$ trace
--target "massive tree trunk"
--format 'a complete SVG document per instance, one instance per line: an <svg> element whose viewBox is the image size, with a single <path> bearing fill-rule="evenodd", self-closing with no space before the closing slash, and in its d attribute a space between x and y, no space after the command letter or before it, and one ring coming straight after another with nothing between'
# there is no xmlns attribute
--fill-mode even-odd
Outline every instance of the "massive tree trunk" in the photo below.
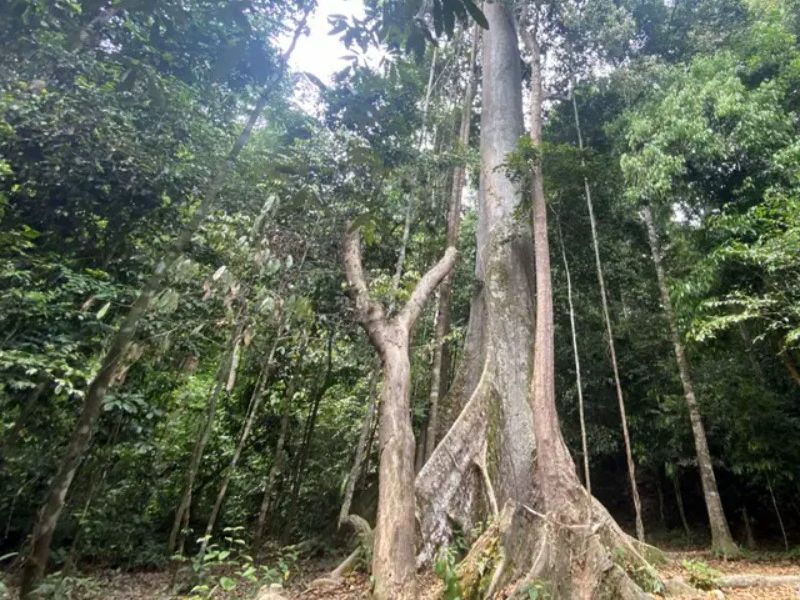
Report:
<svg viewBox="0 0 800 600"><path fill-rule="evenodd" d="M492 514L494 508L512 499L532 503L534 451L533 418L527 398L531 366L532 328L533 250L528 223L514 216L521 199L520 188L508 175L503 165L523 134L520 60L513 16L503 3L487 3L485 7L489 28L482 36L482 67L483 75L480 153L481 157L476 259L477 295L473 298L462 360L440 417L445 424L453 423L415 479L422 540L419 561L430 561L438 547L450 541L454 526L467 533Z"/></svg>
<svg viewBox="0 0 800 600"><path fill-rule="evenodd" d="M466 532L476 520L495 513L489 528L480 536L458 569L462 598L491 598L498 589L511 590L513 597L527 595L534 583L545 583L552 598L646 598L643 592L626 572L626 567L658 585L657 575L640 554L642 546L629 538L581 485L561 434L555 403L552 299L546 213L540 165L536 165L532 185L536 291L536 344L533 337L531 267L534 261L528 226L514 215L520 200L519 190L505 172L506 155L515 149L522 132L520 59L513 13L504 2L484 5L489 27L483 42L483 91L481 139L481 175L476 276L482 287L472 307L464 360L452 391L465 397L462 411L419 475L416 482L422 544L419 561L429 560L437 547L447 542L455 526ZM541 140L541 65L537 40L532 35L532 137L537 146ZM611 560L622 555L624 567Z"/></svg>
<svg viewBox="0 0 800 600"><path fill-rule="evenodd" d="M137 327L148 311L154 299L163 288L167 272L188 246L193 236L213 207L229 173L237 161L266 105L272 93L274 83L282 76L301 34L305 31L307 18L311 9L307 8L289 46L281 57L280 66L273 81L269 82L258 98L240 134L205 190L198 207L164 256L157 264L111 339L99 369L90 383L85 395L82 408L71 437L48 489L45 501L41 508L33 531L31 549L26 559L20 586L21 597L27 597L43 575L49 558L51 542L75 474L89 447L106 394L119 365L134 338Z"/></svg>
<svg viewBox="0 0 800 600"><path fill-rule="evenodd" d="M444 391L443 374L447 367L445 360L445 340L450 331L451 311L451 301L454 273L450 272L440 286L435 329L433 363L431 377L428 420L425 438L424 462L430 457L436 444L439 431L439 401ZM475 67L479 38L479 29L476 25L473 29L473 36L469 61L469 70L461 111L458 143L460 151L468 147L471 127L474 92ZM453 168L450 200L448 209L446 243L448 247L457 245L461 214L461 200L465 183L466 170L462 163Z"/></svg>
<svg viewBox="0 0 800 600"><path fill-rule="evenodd" d="M668 321L677 364L691 423L704 496L708 515L712 539L712 546L714 550L728 556L738 554L739 550L732 538L719 494L705 431L695 394L688 363L667 286L659 241L650 206L646 205L641 211L646 226L652 257L654 264L663 308Z"/></svg>
<svg viewBox="0 0 800 600"><path fill-rule="evenodd" d="M596 272L601 299L601 303L605 326L611 364L620 413L624 445L632 499L634 507L636 530L638 540L643 542L645 538L641 504L636 477L629 432L627 421L627 414L617 360L614 337L608 302L603 265L600 254L596 221L591 191L588 179L584 176L583 180L585 197L590 224L595 261ZM571 99L576 130L582 165L585 169L585 160L582 153L584 148L583 138L573 81L571 95Z"/></svg>
<svg viewBox="0 0 800 600"><path fill-rule="evenodd" d="M378 511L373 556L374 597L380 600L413 600L416 596L415 569L414 478L414 438L410 415L410 376L409 341L412 328L429 296L454 265L456 254L454 248L448 248L443 258L422 277L405 306L394 317L388 318L382 305L370 300L361 262L358 231L349 226L344 243L344 266L357 317L367 332L382 361L383 381L381 396L379 486Z"/></svg>

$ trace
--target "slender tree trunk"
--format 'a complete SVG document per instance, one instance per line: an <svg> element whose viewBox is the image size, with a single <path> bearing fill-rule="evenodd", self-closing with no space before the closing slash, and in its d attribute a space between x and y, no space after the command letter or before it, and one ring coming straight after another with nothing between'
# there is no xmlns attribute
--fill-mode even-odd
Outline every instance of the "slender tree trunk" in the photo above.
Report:
<svg viewBox="0 0 800 600"><path fill-rule="evenodd" d="M379 488L378 512L373 553L372 570L374 581L374 597L379 600L412 600L416 598L415 565L414 438L410 416L410 376L409 341L412 329L427 300L453 266L456 258L455 248L448 248L443 258L422 277L405 306L389 320L382 305L370 300L360 256L360 235L352 227L348 227L344 243L344 265L357 316L382 359L383 383L381 394Z"/></svg>
<svg viewBox="0 0 800 600"><path fill-rule="evenodd" d="M242 131L206 189L199 206L163 258L159 261L125 316L119 328L113 336L99 368L86 391L81 412L55 475L52 479L33 531L31 549L24 566L19 592L24 599L43 575L48 561L52 539L74 476L89 446L108 389L119 364L133 340L138 324L146 314L154 298L163 289L166 273L188 246L192 237L211 210L228 175L248 141L255 125L271 96L274 82L281 77L299 38L305 29L310 7L304 14L289 47L283 55L275 79L268 84L260 95Z"/></svg>
<svg viewBox="0 0 800 600"><path fill-rule="evenodd" d="M786 552L790 551L789 550L789 545L787 536L784 524L781 513L778 506L777 502L770 479L767 479L767 486L770 496L771 500L777 519L782 536Z"/></svg>
<svg viewBox="0 0 800 600"><path fill-rule="evenodd" d="M686 516L681 487L679 477L677 471L676 471L671 478L673 483L673 487L676 501L676 505L678 510L680 519L687 538L691 537L691 531Z"/></svg>
<svg viewBox="0 0 800 600"><path fill-rule="evenodd" d="M267 523L273 490L280 474L282 473L285 462L285 450L288 433L292 401L297 386L293 379L281 405L281 417L278 437L273 455L273 461L266 481L253 540L253 551L258 552L262 546Z"/></svg>
<svg viewBox="0 0 800 600"><path fill-rule="evenodd" d="M665 507L664 494L661 479L660 472L656 471L656 489L658 501L659 515L659 520L661 528L664 532L667 528L666 524Z"/></svg>
<svg viewBox="0 0 800 600"><path fill-rule="evenodd" d="M653 261L655 266L662 305L669 324L676 360L692 427L698 463L711 532L713 549L725 555L734 555L738 553L738 549L732 538L719 494L705 431L696 398L683 343L680 336L666 281L659 242L650 206L646 205L641 211L646 225Z"/></svg>
<svg viewBox="0 0 800 600"><path fill-rule="evenodd" d="M603 266L600 254L598 236L591 191L588 179L584 176L583 180L586 203L589 216L596 271L601 298L601 303L606 330L607 341L620 413L626 460L634 508L637 538L641 541L645 541L645 534L642 516L641 504L635 472L635 464L633 460L624 396L621 384L615 346L614 337L609 308ZM571 84L571 98L579 149L581 153L581 164L585 171L585 160L582 153L584 149L583 139L574 87L574 78Z"/></svg>
<svg viewBox="0 0 800 600"><path fill-rule="evenodd" d="M310 446L312 441L320 405L325 393L332 383L332 357L334 337L334 330L329 332L325 373L321 382L314 394L312 406L303 435L298 453L292 484L291 495L291 506L297 506L300 489Z"/></svg>
<svg viewBox="0 0 800 600"><path fill-rule="evenodd" d="M197 435L190 459L181 500L176 511L168 541L168 550L171 554L176 551L183 553L184 530L188 525L195 482L200 466L205 448L211 436L213 429L219 397L223 391L225 383L230 379L230 372L234 366L234 355L240 343L246 323L246 313L243 305L238 314L229 344L229 348L225 353L216 374L212 390L207 402L205 412L198 428Z"/></svg>
<svg viewBox="0 0 800 600"><path fill-rule="evenodd" d="M747 509L744 504L741 511L742 519L745 531L745 544L748 549L754 549L756 545L752 529L749 515Z"/></svg>
<svg viewBox="0 0 800 600"><path fill-rule="evenodd" d="M576 385L577 391L583 460L585 486L589 494L591 494L591 484L586 426L584 411L584 403L580 361L578 347L572 291L571 276L560 223L557 217L557 226L558 236L562 258L565 270L567 289L567 295L575 369L576 369Z"/></svg>
<svg viewBox="0 0 800 600"><path fill-rule="evenodd" d="M256 418L265 393L264 387L269 380L274 364L274 356L283 327L283 319L276 332L276 336L265 364L259 376L253 392L249 410L245 418L245 422L233 455L227 468L224 473L216 499L209 518L199 552L200 557L204 556L231 480ZM301 355L305 345L305 341L301 346Z"/></svg>
<svg viewBox="0 0 800 600"><path fill-rule="evenodd" d="M356 484L360 477L364 463L367 457L367 450L372 423L374 419L377 406L377 374L374 370L370 378L370 384L367 411L360 432L353 464L348 476L343 500L339 515L338 522L339 528L346 521L350 514L350 509L355 490Z"/></svg>
<svg viewBox="0 0 800 600"><path fill-rule="evenodd" d="M439 431L439 402L444 392L443 377L445 340L450 331L451 311L451 301L454 273L450 272L439 287L438 307L435 322L434 350L429 403L429 413L426 431L423 464L428 460L436 444ZM458 141L459 151L468 147L470 135L474 94L475 67L480 31L477 25L473 29L473 35L469 63L469 71L462 106ZM449 248L457 245L460 222L461 200L465 183L465 165L459 164L453 168L450 201L448 209L446 244Z"/></svg>
<svg viewBox="0 0 800 600"><path fill-rule="evenodd" d="M199 553L200 558L204 555L206 549L229 485L259 410L264 394L264 387L270 379L274 366L274 357L280 343L282 334L289 318L289 311L282 310L270 349L255 386L240 437L229 465L225 472L208 522ZM227 391L231 392L235 379L239 356L238 345L233 354L233 364L229 373ZM309 251L309 246L307 243L297 268L301 272ZM300 346L300 353L302 357L308 338L306 333ZM285 292L289 280L285 278L281 289L281 293Z"/></svg>

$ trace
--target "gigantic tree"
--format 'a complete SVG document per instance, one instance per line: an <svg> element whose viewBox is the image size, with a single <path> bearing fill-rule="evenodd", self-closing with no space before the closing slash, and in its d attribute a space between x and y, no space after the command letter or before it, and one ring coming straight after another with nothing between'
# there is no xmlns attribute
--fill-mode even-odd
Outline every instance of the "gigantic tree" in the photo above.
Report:
<svg viewBox="0 0 800 600"><path fill-rule="evenodd" d="M421 560L430 559L436 547L447 541L454 523L467 532L481 519L494 515L494 524L478 539L459 570L465 595L487 597L502 584L513 582L519 592L541 579L546 580L554 598L588 598L604 592L625 598L645 597L640 587L611 559L612 549L622 548L629 565L649 574L642 583L655 588L661 584L640 553L640 546L623 533L605 511L581 486L561 433L555 401L553 310L546 208L541 168L542 80L541 32L536 9L521 29L531 58L530 142L519 144L523 133L520 55L515 12L506 4L494 3L484 6L489 28L484 34L482 62L481 168L478 214L476 277L480 285L472 306L464 360L451 392L464 408L419 475L416 484L423 540ZM509 171L522 166L533 206L534 255L528 222L517 217L522 188ZM536 291L536 322L532 324L534 282Z"/></svg>

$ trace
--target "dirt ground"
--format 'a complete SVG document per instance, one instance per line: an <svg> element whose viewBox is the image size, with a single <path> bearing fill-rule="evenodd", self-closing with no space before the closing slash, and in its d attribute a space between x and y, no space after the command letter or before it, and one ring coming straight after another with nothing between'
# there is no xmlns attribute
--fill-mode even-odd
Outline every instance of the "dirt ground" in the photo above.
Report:
<svg viewBox="0 0 800 600"><path fill-rule="evenodd" d="M175 596L166 593L171 578L168 572L121 573L108 571L94 574L91 587L70 596L74 600L90 599L117 600L176 600ZM778 555L730 561L718 559L706 552L694 551L668 552L669 563L660 569L665 576L687 578L688 574L682 564L684 560L700 561L724 575L744 574L759 575L800 575L800 557L788 558ZM281 594L289 600L363 600L369 598L369 579L364 573L353 573L337 584L319 587L309 585L313 580L329 571L331 567L330 560L323 563L306 563L298 576ZM694 597L698 600L800 600L800 589L789 586L772 587L754 587L742 589L723 589L719 591L703 592ZM441 589L436 577L430 572L420 576L420 600L433 600L438 597ZM252 598L252 590L238 589L231 592L215 594L215 598L223 599Z"/></svg>
<svg viewBox="0 0 800 600"><path fill-rule="evenodd" d="M778 555L762 559L747 559L728 561L716 558L708 552L696 551L668 552L669 563L661 569L665 576L672 577L679 576L684 579L688 579L688 574L682 564L684 560L701 561L723 575L747 574L752 575L793 575L800 576L800 558L783 558ZM294 600L360 600L368 598L369 586L368 578L363 574L352 574L337 586L314 589L308 588L306 582L298 582L289 589L289 599ZM695 598L699 600L712 600L800 600L800 589L786 586L775 587L755 587L740 589L721 589L722 596L718 591L700 592ZM440 590L437 579L430 573L420 579L420 600L434 600Z"/></svg>
<svg viewBox="0 0 800 600"><path fill-rule="evenodd" d="M662 570L669 576L679 575L685 579L688 575L682 565L683 560L689 560L702 561L710 567L724 575L748 574L753 575L791 575L800 576L800 558L786 558L776 555L763 559L744 559L732 561L728 561L717 558L707 552L701 551L668 553L672 562ZM776 586L774 587L755 587L739 589L730 589L722 588L725 600L800 600L800 589L787 586ZM722 596L714 596L713 592L706 595L709 599Z"/></svg>

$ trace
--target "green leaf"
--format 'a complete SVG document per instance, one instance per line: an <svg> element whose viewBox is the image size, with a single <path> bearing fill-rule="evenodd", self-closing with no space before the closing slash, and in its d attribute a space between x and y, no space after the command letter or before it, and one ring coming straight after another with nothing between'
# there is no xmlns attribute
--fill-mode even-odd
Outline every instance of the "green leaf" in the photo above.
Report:
<svg viewBox="0 0 800 600"><path fill-rule="evenodd" d="M96 319L101 320L106 315L111 305L111 302L106 302L98 311L96 314Z"/></svg>
<svg viewBox="0 0 800 600"><path fill-rule="evenodd" d="M236 582L232 579L228 577L222 576L219 581L221 587L226 591L232 591L236 586Z"/></svg>

